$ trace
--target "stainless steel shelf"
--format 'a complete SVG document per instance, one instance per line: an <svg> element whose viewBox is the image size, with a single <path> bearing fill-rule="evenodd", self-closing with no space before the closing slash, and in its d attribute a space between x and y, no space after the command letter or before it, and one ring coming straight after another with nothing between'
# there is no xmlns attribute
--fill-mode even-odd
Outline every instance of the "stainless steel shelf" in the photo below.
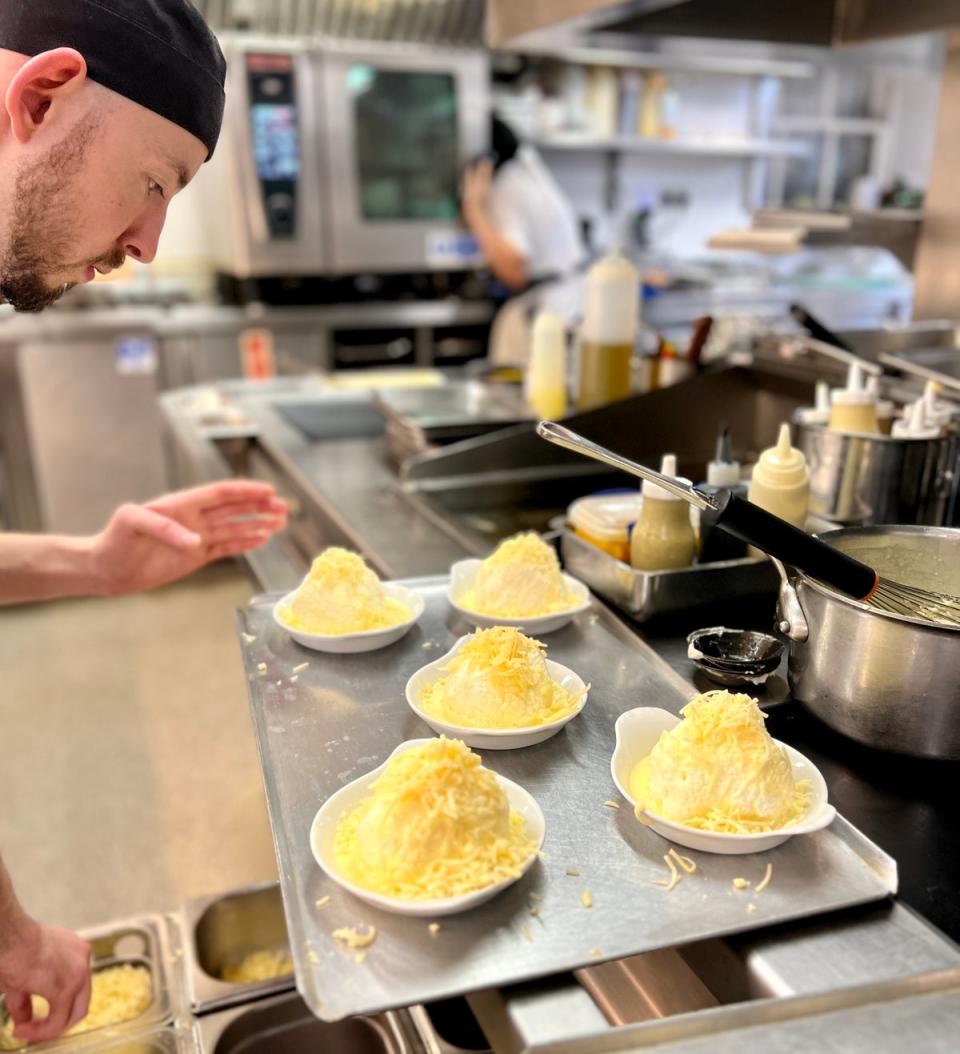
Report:
<svg viewBox="0 0 960 1054"><path fill-rule="evenodd" d="M682 139L659 139L625 136L601 137L577 133L537 138L534 144L545 150L612 152L658 154L670 156L735 157L782 156L801 156L808 152L806 144L787 140L724 138Z"/></svg>
<svg viewBox="0 0 960 1054"><path fill-rule="evenodd" d="M631 69L743 76L766 76L796 79L811 79L817 74L816 64L808 62L770 59L757 57L689 54L651 51L643 52L626 49L589 48L556 49L544 54L556 60L584 65Z"/></svg>

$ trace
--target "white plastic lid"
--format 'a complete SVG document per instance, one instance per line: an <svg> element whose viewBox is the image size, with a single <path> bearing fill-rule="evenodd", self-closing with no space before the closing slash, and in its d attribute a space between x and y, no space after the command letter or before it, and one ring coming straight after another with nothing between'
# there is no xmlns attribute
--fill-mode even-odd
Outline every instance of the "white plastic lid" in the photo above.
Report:
<svg viewBox="0 0 960 1054"><path fill-rule="evenodd" d="M574 527L598 539L614 542L626 542L628 538L628 527L639 519L642 506L642 499L639 493L630 491L625 493L603 494L584 497L576 500L568 507L567 516L569 523Z"/></svg>
<svg viewBox="0 0 960 1054"><path fill-rule="evenodd" d="M681 501L682 499L664 489L650 480L644 480L641 489L642 495L646 498L668 501ZM660 471L664 475L680 479L677 475L677 463L675 454L665 454L661 462ZM689 482L684 480L680 481Z"/></svg>
<svg viewBox="0 0 960 1054"><path fill-rule="evenodd" d="M892 428L892 435L896 438L931 439L938 438L940 433L939 426L929 423L926 417L925 399L921 398L910 405L903 419L894 422Z"/></svg>
<svg viewBox="0 0 960 1054"><path fill-rule="evenodd" d="M889 400L882 399L880 391L880 380L879 376L874 374L867 378L865 387L867 392L871 394L876 400L876 407L878 419L882 419L886 420L892 418L895 412L895 406L893 402Z"/></svg>
<svg viewBox="0 0 960 1054"><path fill-rule="evenodd" d="M798 449L792 446L790 427L785 421L780 427L777 444L762 452L753 471L753 481L767 486L784 488L803 485L808 482L809 474L804 454Z"/></svg>
<svg viewBox="0 0 960 1054"><path fill-rule="evenodd" d="M849 365L846 389L835 389L831 394L831 401L833 405L876 405L877 397L863 387L863 371L859 362L855 361Z"/></svg>
<svg viewBox="0 0 960 1054"><path fill-rule="evenodd" d="M712 486L727 487L736 486L740 481L740 464L736 462L710 461L707 466L707 483Z"/></svg>
<svg viewBox="0 0 960 1054"><path fill-rule="evenodd" d="M796 416L799 421L804 424L827 424L830 416L830 391L828 383L823 380L817 380L815 390L815 401L813 407L798 410Z"/></svg>
<svg viewBox="0 0 960 1054"><path fill-rule="evenodd" d="M581 334L583 340L602 345L634 344L638 327L640 292L639 273L630 261L619 252L612 252L594 263L589 272L584 287L584 304Z"/></svg>
<svg viewBox="0 0 960 1054"><path fill-rule="evenodd" d="M943 389L937 381L929 380L925 386L922 401L924 405L926 421L932 425L942 426L949 423L955 412L954 408L944 403L938 401L937 396Z"/></svg>

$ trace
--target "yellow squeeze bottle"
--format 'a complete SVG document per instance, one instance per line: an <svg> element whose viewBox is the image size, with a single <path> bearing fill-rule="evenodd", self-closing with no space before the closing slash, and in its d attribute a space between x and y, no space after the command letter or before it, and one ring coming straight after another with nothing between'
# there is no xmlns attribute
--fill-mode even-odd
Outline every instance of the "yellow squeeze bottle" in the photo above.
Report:
<svg viewBox="0 0 960 1054"><path fill-rule="evenodd" d="M792 445L789 425L785 421L781 426L776 446L764 450L754 467L748 492L748 500L753 503L799 528L804 528L808 510L810 485L809 472L804 454Z"/></svg>
<svg viewBox="0 0 960 1054"><path fill-rule="evenodd" d="M868 434L879 434L880 430L877 412L877 397L863 386L862 371L859 362L852 362L849 368L846 389L835 389L831 394L831 412L828 426L830 430Z"/></svg>
<svg viewBox="0 0 960 1054"><path fill-rule="evenodd" d="M559 419L566 415L567 409L566 370L566 333L563 321L556 315L543 311L538 314L532 328L532 340L530 360L525 381L525 396L528 407L542 419Z"/></svg>
<svg viewBox="0 0 960 1054"><path fill-rule="evenodd" d="M633 567L640 570L655 571L683 568L691 564L696 554L697 543L687 503L646 479L642 485L643 502L639 517L631 534L630 562ZM662 458L661 471L664 475L676 476L676 456L669 453Z"/></svg>

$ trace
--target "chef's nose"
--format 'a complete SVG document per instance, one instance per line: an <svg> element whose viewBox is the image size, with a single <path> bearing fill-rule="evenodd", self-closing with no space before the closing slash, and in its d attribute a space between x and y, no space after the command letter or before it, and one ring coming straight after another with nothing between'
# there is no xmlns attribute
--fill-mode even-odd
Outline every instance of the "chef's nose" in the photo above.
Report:
<svg viewBox="0 0 960 1054"><path fill-rule="evenodd" d="M121 244L126 254L143 263L149 263L154 260L165 219L166 210L154 209L141 215L127 230L121 238Z"/></svg>

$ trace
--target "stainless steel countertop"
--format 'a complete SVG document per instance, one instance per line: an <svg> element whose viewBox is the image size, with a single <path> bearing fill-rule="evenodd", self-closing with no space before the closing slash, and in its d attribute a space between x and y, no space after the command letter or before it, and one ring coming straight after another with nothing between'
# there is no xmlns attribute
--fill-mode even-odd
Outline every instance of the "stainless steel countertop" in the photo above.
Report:
<svg viewBox="0 0 960 1054"><path fill-rule="evenodd" d="M838 1036L858 1035L861 1039L831 1049L878 1051L895 1047L882 1045L897 1036L902 1050L920 1019L928 1050L952 1049L958 1000L951 994L960 965L960 953L954 944L903 905L834 913L810 922L776 928L743 937L697 943L682 950L685 959L693 965L719 962L730 983L729 999L763 1000L709 1012L711 1026L722 1031L725 1051L736 1040L742 1049L755 1035L769 1051L813 1049L815 1039L800 1039L808 1027L821 1038L826 1027ZM258 431L258 441L286 474L308 489L317 510L340 528L383 574L403 576L442 572L467 550L449 529L429 521L404 497L383 458L381 441L376 438L310 442L271 409L268 388L261 388L256 396L242 400ZM591 998L570 974L545 981L477 993L470 1001L499 1053L540 1050L637 1049L655 1040L647 1024L611 1029ZM213 478L228 470L227 460L186 420L167 410L171 426L198 477ZM284 589L297 579L280 539L260 555L254 569L265 588ZM683 1042L676 1050L700 1050L699 1041L681 1028L660 1033L660 1042ZM317 389L308 379L284 387L295 399L308 396ZM753 1012L757 1006L782 1008Z"/></svg>

